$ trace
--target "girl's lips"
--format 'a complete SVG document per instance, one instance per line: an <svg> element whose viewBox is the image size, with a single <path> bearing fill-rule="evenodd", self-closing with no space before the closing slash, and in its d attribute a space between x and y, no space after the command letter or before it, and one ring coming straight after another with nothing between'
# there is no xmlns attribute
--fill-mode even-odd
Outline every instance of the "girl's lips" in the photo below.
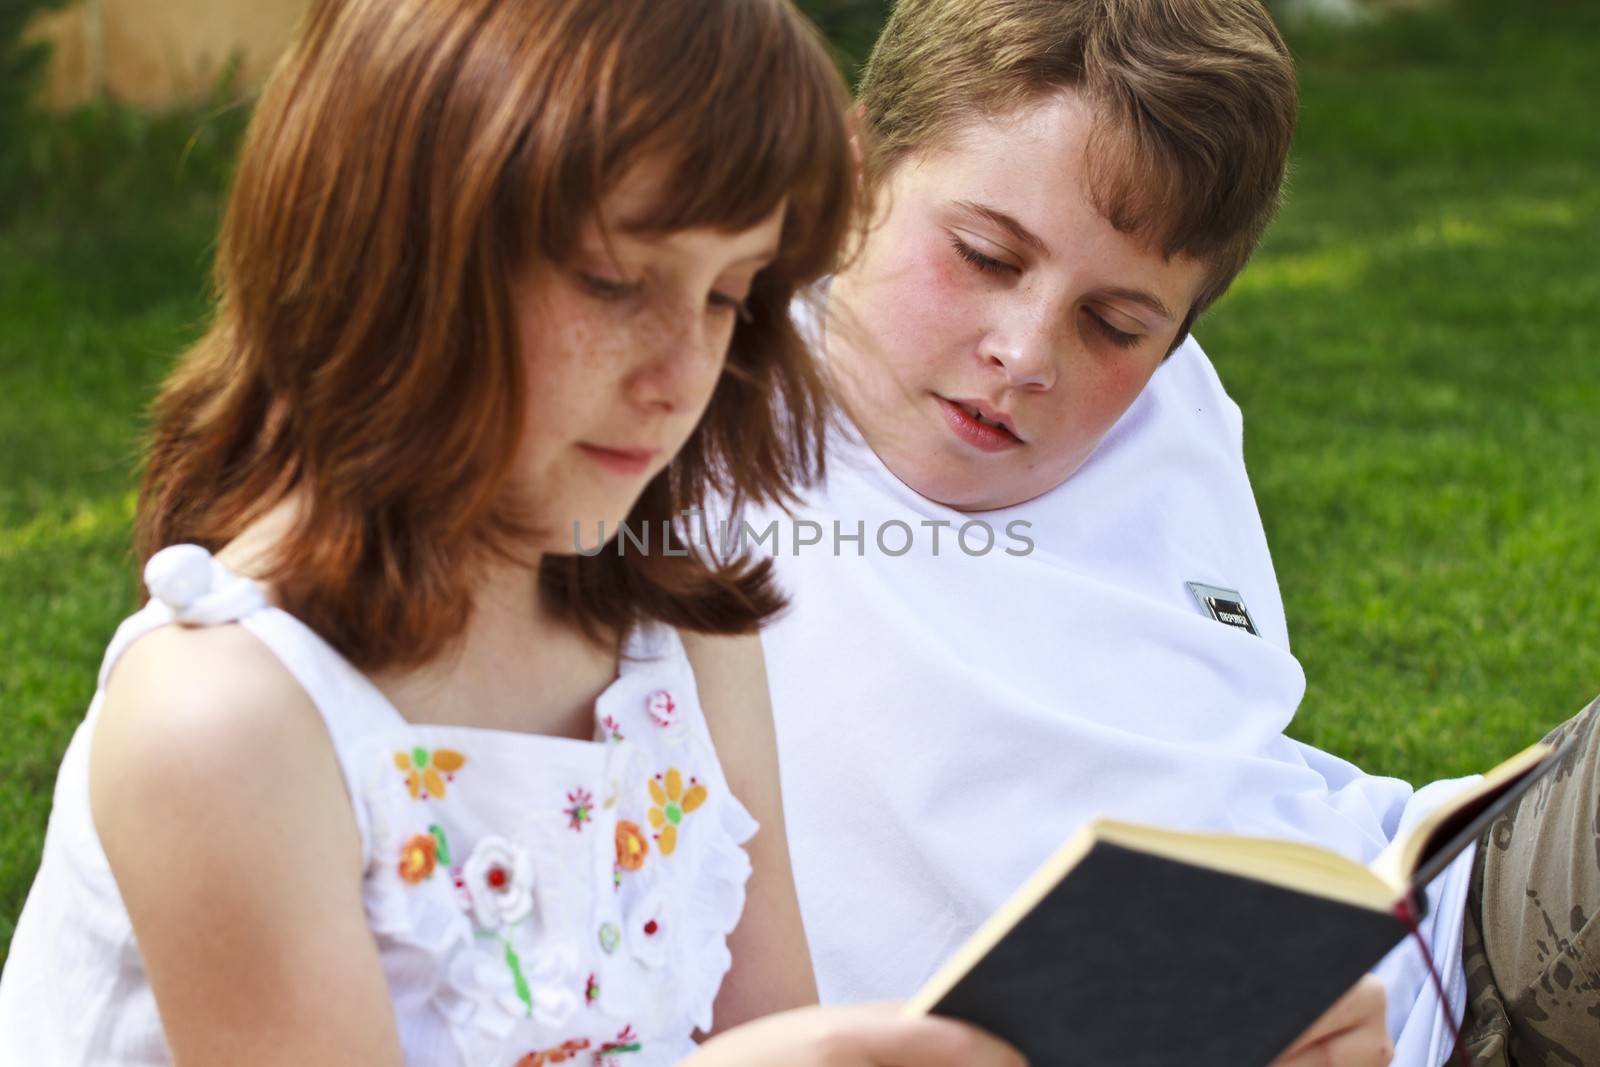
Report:
<svg viewBox="0 0 1600 1067"><path fill-rule="evenodd" d="M613 449L580 442L578 448L598 464L615 473L626 475L636 475L644 473L658 454L658 450L650 449Z"/></svg>
<svg viewBox="0 0 1600 1067"><path fill-rule="evenodd" d="M959 439L983 452L998 453L1019 447L1023 444L1017 437L1004 429L988 425L979 421L967 412L964 407L942 397L936 397L947 423Z"/></svg>

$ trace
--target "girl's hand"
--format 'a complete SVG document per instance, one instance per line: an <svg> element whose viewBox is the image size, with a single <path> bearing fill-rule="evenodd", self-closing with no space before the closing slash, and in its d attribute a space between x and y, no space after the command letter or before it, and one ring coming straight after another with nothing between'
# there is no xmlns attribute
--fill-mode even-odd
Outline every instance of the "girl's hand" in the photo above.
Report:
<svg viewBox="0 0 1600 1067"><path fill-rule="evenodd" d="M1271 1067L1383 1067L1391 1062L1394 1050L1386 1026L1386 993L1381 981L1369 975L1364 977L1299 1038Z"/></svg>
<svg viewBox="0 0 1600 1067"><path fill-rule="evenodd" d="M683 1067L1026 1067L1026 1061L1013 1048L971 1026L941 1017L905 1017L896 1004L841 1007L811 1007L778 1013L730 1030L709 1041L683 1063Z"/></svg>

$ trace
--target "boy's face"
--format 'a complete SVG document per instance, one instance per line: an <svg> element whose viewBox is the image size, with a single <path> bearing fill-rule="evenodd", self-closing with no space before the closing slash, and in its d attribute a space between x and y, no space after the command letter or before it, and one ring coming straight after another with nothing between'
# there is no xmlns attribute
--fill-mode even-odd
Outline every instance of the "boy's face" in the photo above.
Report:
<svg viewBox="0 0 1600 1067"><path fill-rule="evenodd" d="M1181 256L1170 260L1110 225L1088 197L1084 151L1094 115L1077 94L1064 92L963 130L946 146L902 160L886 181L887 214L830 292L829 350L852 414L870 446L897 477L922 495L953 508L972 511L1010 506L1038 496L1069 478L1138 395L1169 350L1205 276L1204 264Z"/></svg>

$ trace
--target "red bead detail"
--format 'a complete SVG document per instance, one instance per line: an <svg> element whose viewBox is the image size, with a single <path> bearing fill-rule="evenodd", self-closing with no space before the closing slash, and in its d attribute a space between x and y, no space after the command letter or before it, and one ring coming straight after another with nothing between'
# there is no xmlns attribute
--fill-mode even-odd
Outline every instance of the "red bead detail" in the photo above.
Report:
<svg viewBox="0 0 1600 1067"><path fill-rule="evenodd" d="M486 879L491 889L500 890L505 888L509 880L508 872L502 867L496 866L490 868L486 875Z"/></svg>
<svg viewBox="0 0 1600 1067"><path fill-rule="evenodd" d="M645 924L644 931L646 935L653 936L659 931L658 923L652 919Z"/></svg>

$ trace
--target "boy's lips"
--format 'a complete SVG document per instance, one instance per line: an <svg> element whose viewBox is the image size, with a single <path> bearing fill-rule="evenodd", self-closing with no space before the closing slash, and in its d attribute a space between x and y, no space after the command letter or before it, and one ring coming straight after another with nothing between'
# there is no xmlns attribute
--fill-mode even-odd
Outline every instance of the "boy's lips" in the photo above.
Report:
<svg viewBox="0 0 1600 1067"><path fill-rule="evenodd" d="M963 399L953 400L935 395L947 423L959 439L984 452L1003 452L1021 446L1025 443L1016 435L1009 415L979 401Z"/></svg>

